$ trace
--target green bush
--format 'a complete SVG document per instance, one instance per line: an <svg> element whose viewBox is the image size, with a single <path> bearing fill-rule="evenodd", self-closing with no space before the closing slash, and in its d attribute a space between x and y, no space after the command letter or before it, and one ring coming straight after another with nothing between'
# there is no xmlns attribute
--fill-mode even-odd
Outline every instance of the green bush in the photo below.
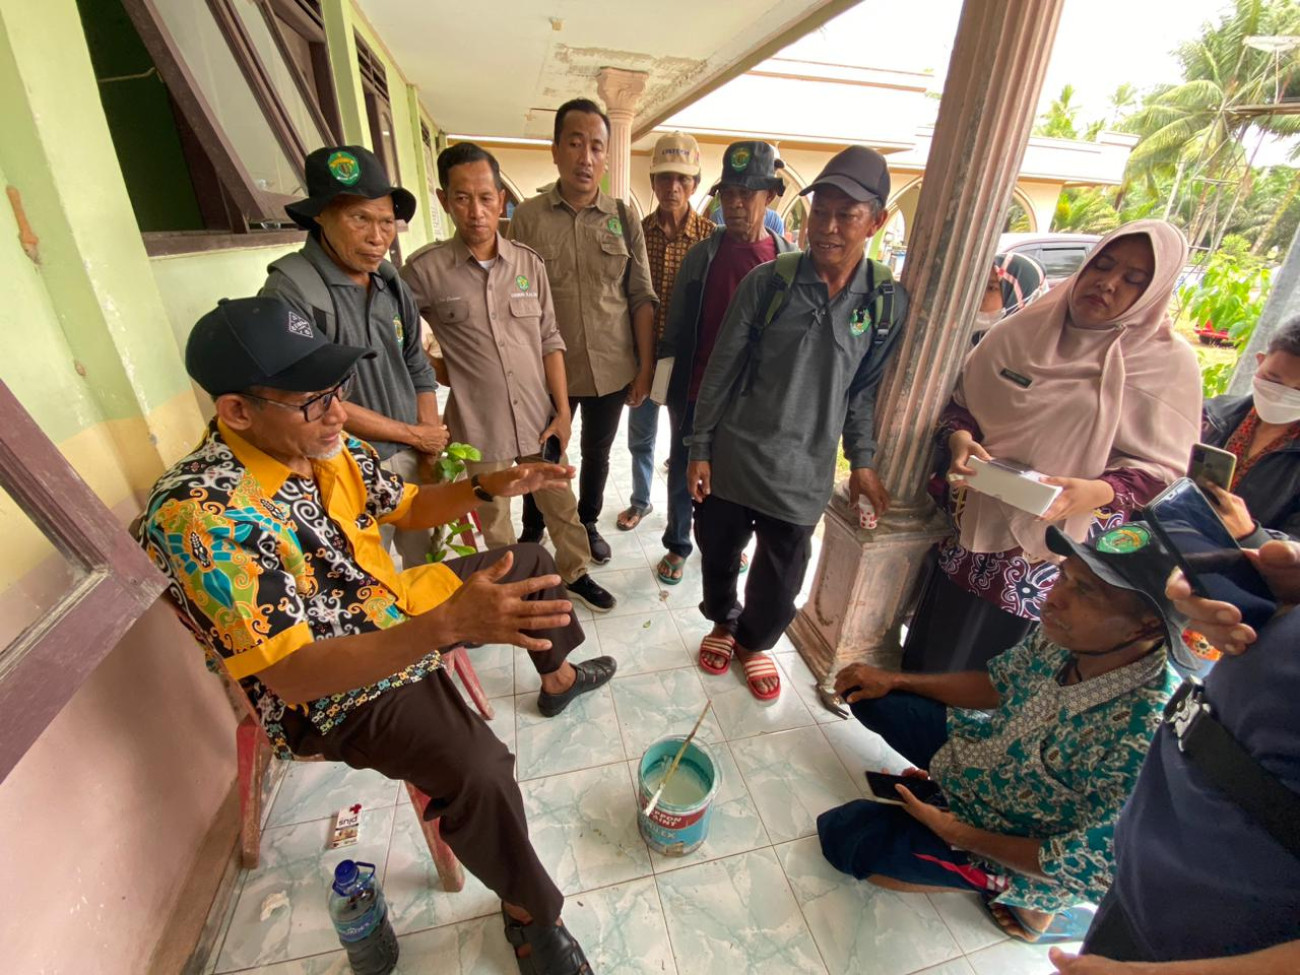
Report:
<svg viewBox="0 0 1300 975"><path fill-rule="evenodd" d="M1227 331L1237 356L1249 340L1262 310L1271 285L1272 269L1239 259L1230 253L1221 253L1212 259L1199 283L1179 290L1179 303L1184 313L1197 328L1211 322L1219 330ZM1231 360L1207 366L1202 373L1203 395L1208 398L1225 393L1235 367L1235 354Z"/></svg>

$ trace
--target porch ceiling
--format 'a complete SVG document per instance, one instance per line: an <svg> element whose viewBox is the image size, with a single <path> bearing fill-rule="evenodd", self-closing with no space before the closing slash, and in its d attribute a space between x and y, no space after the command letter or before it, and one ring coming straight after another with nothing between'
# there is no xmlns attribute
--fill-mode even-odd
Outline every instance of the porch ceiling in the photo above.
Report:
<svg viewBox="0 0 1300 975"><path fill-rule="evenodd" d="M550 138L554 109L570 97L596 96L596 74L602 66L642 71L649 75L634 128L634 138L858 2L854 0L763 0L759 3L701 2L697 0L658 0L644 5L595 0L490 0L477 6L438 0L359 0L364 13L409 80L419 86L422 103L439 125L449 132L515 138Z"/></svg>

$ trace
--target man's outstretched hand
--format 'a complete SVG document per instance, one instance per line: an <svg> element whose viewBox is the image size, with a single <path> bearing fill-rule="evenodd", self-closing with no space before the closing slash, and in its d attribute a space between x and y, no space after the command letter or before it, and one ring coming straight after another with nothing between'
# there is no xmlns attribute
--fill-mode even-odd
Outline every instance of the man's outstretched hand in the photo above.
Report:
<svg viewBox="0 0 1300 975"><path fill-rule="evenodd" d="M551 490L563 488L571 482L577 472L575 467L543 463L528 463L479 476L479 482L485 490L498 497L512 497L526 494L539 490Z"/></svg>
<svg viewBox="0 0 1300 975"><path fill-rule="evenodd" d="M525 631L533 632L562 627L569 623L573 603L567 600L530 600L525 597L562 582L558 575L546 575L512 583L501 583L513 565L513 553L509 551L489 566L470 575L456 592L432 612L442 612L455 642L511 644L532 652L542 652L551 648L550 641L528 636Z"/></svg>

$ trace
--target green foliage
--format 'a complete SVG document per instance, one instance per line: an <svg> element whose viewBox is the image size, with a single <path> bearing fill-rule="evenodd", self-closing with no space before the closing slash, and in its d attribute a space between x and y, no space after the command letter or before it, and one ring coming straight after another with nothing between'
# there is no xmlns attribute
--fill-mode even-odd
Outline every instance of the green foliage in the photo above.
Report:
<svg viewBox="0 0 1300 975"><path fill-rule="evenodd" d="M1051 230L1058 232L1091 233L1105 234L1120 224L1120 217L1106 191L1093 187L1082 187L1065 189L1059 196Z"/></svg>
<svg viewBox="0 0 1300 975"><path fill-rule="evenodd" d="M469 444L454 442L448 444L442 453L432 465L435 483L452 483L466 472L466 463L481 460L481 451ZM430 561L442 562L453 552L457 557L475 554L476 548L450 541L472 530L472 525L462 520L450 525L439 526L433 530Z"/></svg>
<svg viewBox="0 0 1300 975"><path fill-rule="evenodd" d="M1218 329L1228 331L1237 356L1249 340L1263 308L1271 286L1272 269L1248 260L1240 260L1220 251L1211 261L1199 283L1179 290L1179 303L1188 319L1197 327L1211 323ZM1225 393L1237 360L1235 354L1231 359L1206 367L1202 373L1203 394L1207 398ZM1243 241L1233 247L1238 248L1244 245Z"/></svg>
<svg viewBox="0 0 1300 975"><path fill-rule="evenodd" d="M1067 139L1078 139L1079 135L1075 123L1080 108L1072 104L1075 91L1072 85L1067 84L1063 88L1059 96L1051 102L1049 107L1033 130L1034 135L1045 137Z"/></svg>

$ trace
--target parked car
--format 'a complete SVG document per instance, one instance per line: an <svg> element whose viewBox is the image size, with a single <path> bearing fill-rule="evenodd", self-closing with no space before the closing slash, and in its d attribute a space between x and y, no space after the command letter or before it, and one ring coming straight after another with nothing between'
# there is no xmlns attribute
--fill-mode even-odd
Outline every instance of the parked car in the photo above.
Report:
<svg viewBox="0 0 1300 975"><path fill-rule="evenodd" d="M1019 253L1038 262L1045 272L1049 289L1072 274L1081 266L1092 249L1102 237L1090 234L1053 233L1003 233L999 239L997 253Z"/></svg>

